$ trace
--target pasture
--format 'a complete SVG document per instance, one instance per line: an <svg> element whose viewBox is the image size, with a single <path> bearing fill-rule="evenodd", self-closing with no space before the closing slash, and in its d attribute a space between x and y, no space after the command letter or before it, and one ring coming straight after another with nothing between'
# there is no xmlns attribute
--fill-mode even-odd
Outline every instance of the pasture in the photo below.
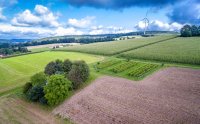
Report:
<svg viewBox="0 0 200 124"><path fill-rule="evenodd" d="M33 54L26 55L15 57L4 59L0 59L0 94L3 92L10 90L17 87L22 86L25 82L29 80L30 76L37 72L43 71L44 68L47 63L54 60L58 59L65 60L63 59L78 60L85 60L88 64L93 63L97 61L99 61L103 59L103 57L101 56L90 55L81 53L67 52L52 52L48 51L50 52L45 52Z"/></svg>
<svg viewBox="0 0 200 124"><path fill-rule="evenodd" d="M200 63L200 37L183 38L179 37L180 38L177 38L158 43L151 45L143 47L139 49L128 51L119 55L119 56L127 58L138 59L152 60L168 62L176 63L195 64L199 65Z"/></svg>
<svg viewBox="0 0 200 124"><path fill-rule="evenodd" d="M83 45L75 46L71 46L57 49L55 50L66 51L72 51L88 53L104 55L110 55L119 54L119 53L134 49L147 45L163 41L164 40L170 39L176 37L175 35L162 35L158 36L157 36L145 38L139 38L126 40L118 41L103 42L87 44Z"/></svg>

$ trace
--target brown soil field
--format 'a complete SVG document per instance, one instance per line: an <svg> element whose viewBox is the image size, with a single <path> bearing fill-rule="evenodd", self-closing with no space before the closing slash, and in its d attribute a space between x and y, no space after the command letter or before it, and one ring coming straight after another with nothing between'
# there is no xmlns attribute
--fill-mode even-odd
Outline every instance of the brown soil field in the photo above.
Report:
<svg viewBox="0 0 200 124"><path fill-rule="evenodd" d="M196 70L183 68L166 68L150 76L142 81L131 81L126 79L108 76L104 76L96 80L92 84L76 94L59 106L53 110L53 114L58 115L64 118L70 118L74 122L78 124L138 124L142 123L151 124L159 124L163 123L168 124L195 124L200 123L200 70Z"/></svg>

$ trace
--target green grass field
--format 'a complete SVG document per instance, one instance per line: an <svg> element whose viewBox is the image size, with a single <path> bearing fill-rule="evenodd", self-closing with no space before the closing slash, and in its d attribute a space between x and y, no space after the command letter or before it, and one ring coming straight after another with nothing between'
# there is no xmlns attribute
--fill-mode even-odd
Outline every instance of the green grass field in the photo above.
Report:
<svg viewBox="0 0 200 124"><path fill-rule="evenodd" d="M36 48L29 50L32 52L38 52L52 50L50 48L46 47L42 48Z"/></svg>
<svg viewBox="0 0 200 124"><path fill-rule="evenodd" d="M101 56L91 55L87 54L70 52L52 52L48 51L50 52L45 52L33 54L26 55L15 57L4 59L0 59L0 94L7 91L17 87L22 86L25 82L29 80L30 76L32 76L34 73L42 71L47 63L54 60L58 59L62 59L62 60L66 59L75 60L84 60L89 64L98 61L102 60L104 58Z"/></svg>
<svg viewBox="0 0 200 124"><path fill-rule="evenodd" d="M176 37L175 35L163 35L161 36L157 36L145 38L139 38L127 40L121 41L104 42L102 43L93 43L84 45L76 46L67 47L58 49L56 50L67 51L74 51L88 53L104 55L110 55L119 54L119 53L134 49L146 45L158 42L164 40Z"/></svg>
<svg viewBox="0 0 200 124"><path fill-rule="evenodd" d="M179 37L179 38L172 39L167 41L158 43L151 45L138 49L129 51L121 54L120 56L123 57L137 59L154 60L159 61L180 63L191 64L195 64L199 65L200 63L200 37L183 38Z"/></svg>

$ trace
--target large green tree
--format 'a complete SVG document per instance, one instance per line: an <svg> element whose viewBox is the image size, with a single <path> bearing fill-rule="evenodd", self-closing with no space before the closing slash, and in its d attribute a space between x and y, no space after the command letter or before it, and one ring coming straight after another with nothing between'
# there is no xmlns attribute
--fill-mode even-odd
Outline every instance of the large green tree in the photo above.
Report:
<svg viewBox="0 0 200 124"><path fill-rule="evenodd" d="M31 78L31 82L33 86L38 85L44 86L45 85L47 80L46 75L42 72L41 72L34 74Z"/></svg>
<svg viewBox="0 0 200 124"><path fill-rule="evenodd" d="M191 28L192 36L198 36L199 33L198 28L197 26L193 25Z"/></svg>
<svg viewBox="0 0 200 124"><path fill-rule="evenodd" d="M44 87L45 97L47 99L47 103L52 106L57 104L64 100L69 94L72 86L71 82L68 80L62 75L59 75L58 74L54 75L50 76L50 77L46 86Z"/></svg>
<svg viewBox="0 0 200 124"><path fill-rule="evenodd" d="M51 75L55 74L57 70L56 67L56 63L52 61L53 62L50 62L46 65L44 73L50 76Z"/></svg>
<svg viewBox="0 0 200 124"><path fill-rule="evenodd" d="M68 74L72 67L72 62L68 59L66 59L63 63L63 71Z"/></svg>
<svg viewBox="0 0 200 124"><path fill-rule="evenodd" d="M87 64L86 65L85 61L77 61L73 63L72 68L69 73L68 76L68 78L71 82L72 80L73 86L73 88L76 89L79 85L87 80L89 76L89 68Z"/></svg>
<svg viewBox="0 0 200 124"><path fill-rule="evenodd" d="M185 27L184 25L182 29L181 27L181 36L184 37L191 37L192 35L192 30L190 25L185 25Z"/></svg>

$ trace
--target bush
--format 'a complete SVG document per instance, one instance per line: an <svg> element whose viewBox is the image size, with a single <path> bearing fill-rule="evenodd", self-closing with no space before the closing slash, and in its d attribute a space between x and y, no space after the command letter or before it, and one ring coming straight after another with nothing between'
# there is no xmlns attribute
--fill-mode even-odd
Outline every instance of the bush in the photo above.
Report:
<svg viewBox="0 0 200 124"><path fill-rule="evenodd" d="M72 67L72 62L68 59L66 59L63 63L63 71L67 73L68 74Z"/></svg>
<svg viewBox="0 0 200 124"><path fill-rule="evenodd" d="M72 80L73 86L73 88L76 89L81 83L86 81L88 79L89 75L89 68L87 64L83 61L77 61L73 63L72 68L69 73L68 76L68 78L71 82Z"/></svg>
<svg viewBox="0 0 200 124"><path fill-rule="evenodd" d="M24 86L23 89L23 93L26 94L29 90L30 89L32 88L32 83L31 82L27 82Z"/></svg>
<svg viewBox="0 0 200 124"><path fill-rule="evenodd" d="M31 82L33 86L38 85L44 86L45 85L47 80L46 75L42 72L38 73L37 73L31 77Z"/></svg>
<svg viewBox="0 0 200 124"><path fill-rule="evenodd" d="M47 99L47 103L52 106L52 105L56 105L62 101L68 96L72 85L70 81L65 78L64 76L60 75L51 75L49 79L47 85L44 87L45 97Z"/></svg>
<svg viewBox="0 0 200 124"><path fill-rule="evenodd" d="M43 87L39 85L35 85L37 86L33 86L27 93L27 98L31 101L35 102L39 101L39 98L40 100L43 96L44 97Z"/></svg>
<svg viewBox="0 0 200 124"><path fill-rule="evenodd" d="M46 65L44 73L47 75L50 75L48 76L55 74L57 70L56 69L56 63L52 61L53 62L51 62Z"/></svg>

